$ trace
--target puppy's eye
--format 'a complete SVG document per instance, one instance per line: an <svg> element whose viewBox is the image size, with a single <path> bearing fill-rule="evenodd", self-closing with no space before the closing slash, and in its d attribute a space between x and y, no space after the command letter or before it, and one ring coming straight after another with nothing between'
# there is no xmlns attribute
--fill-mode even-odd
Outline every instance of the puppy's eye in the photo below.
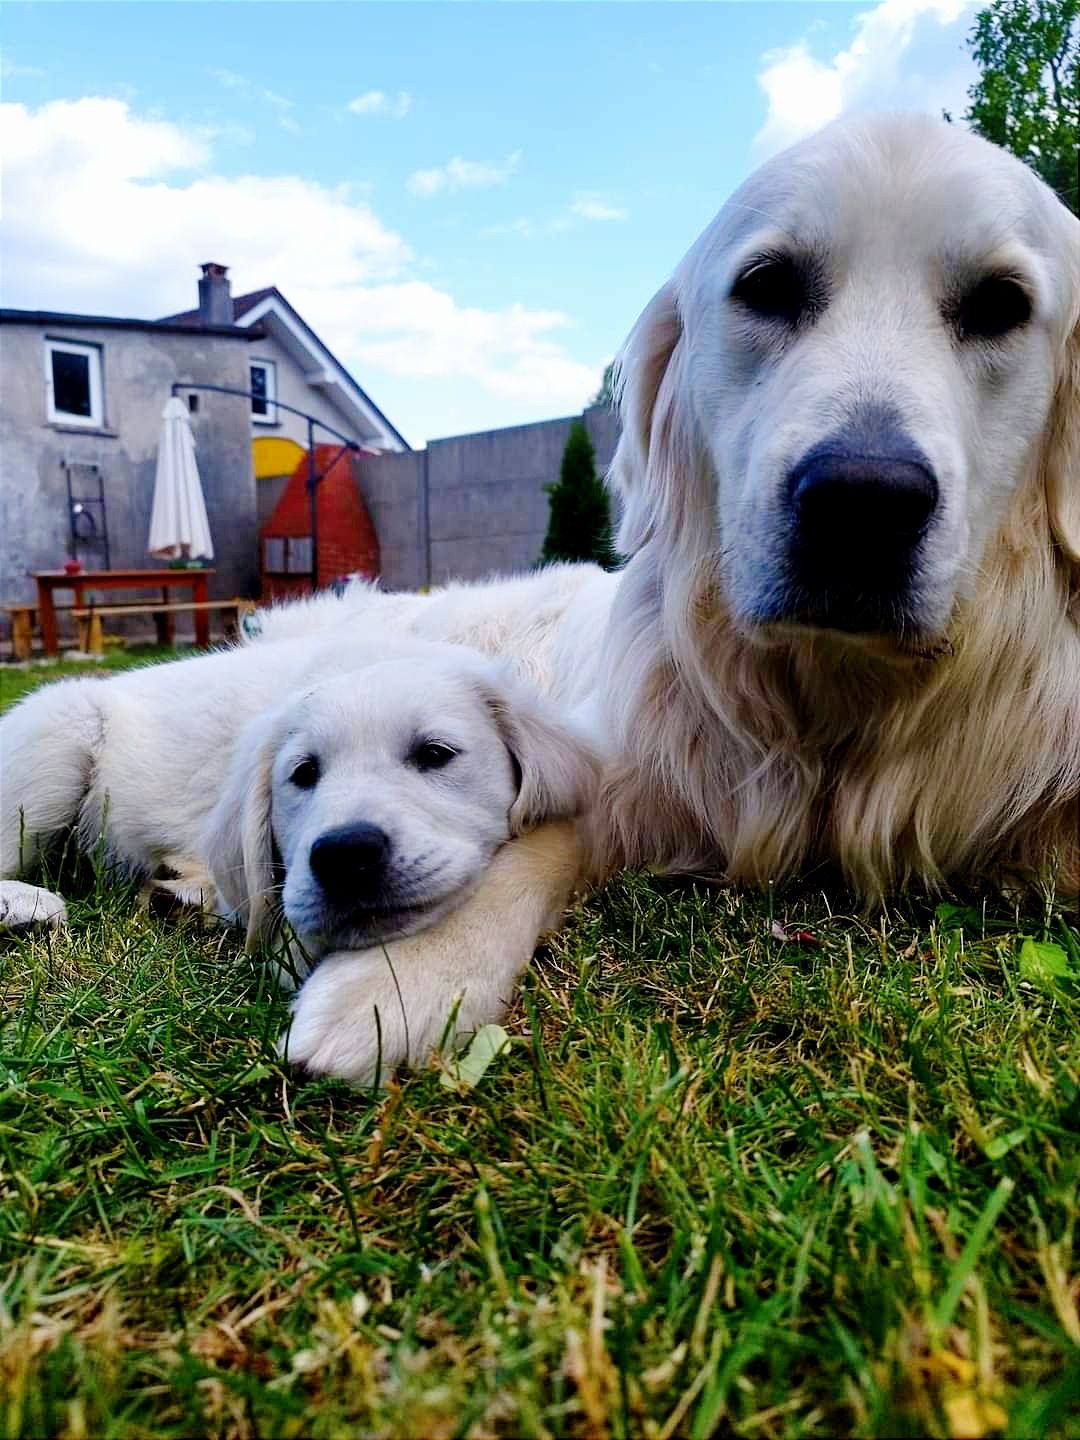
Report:
<svg viewBox="0 0 1080 1440"><path fill-rule="evenodd" d="M448 745L437 741L427 741L417 746L410 754L410 761L422 771L438 770L448 765L456 756L458 752Z"/></svg>
<svg viewBox="0 0 1080 1440"><path fill-rule="evenodd" d="M1028 293L1017 280L1009 276L990 276L982 280L961 299L955 313L955 322L961 339L992 339L1001 337L1025 324L1031 318L1032 306Z"/></svg>
<svg viewBox="0 0 1080 1440"><path fill-rule="evenodd" d="M317 784L321 773L319 762L315 757L309 756L300 761L294 768L290 774L289 779L291 783L301 789L312 789Z"/></svg>
<svg viewBox="0 0 1080 1440"><path fill-rule="evenodd" d="M734 300L763 318L776 319L792 325L796 324L811 307L811 298L804 274L791 258L778 256L754 260L736 279L731 294Z"/></svg>

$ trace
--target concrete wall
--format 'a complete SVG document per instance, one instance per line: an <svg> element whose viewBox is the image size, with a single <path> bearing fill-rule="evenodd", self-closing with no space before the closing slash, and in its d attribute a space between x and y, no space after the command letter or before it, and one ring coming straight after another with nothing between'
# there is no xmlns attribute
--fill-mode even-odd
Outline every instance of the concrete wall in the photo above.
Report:
<svg viewBox="0 0 1080 1440"><path fill-rule="evenodd" d="M544 488L557 480L568 433L576 416L429 442L426 451L363 457L354 465L358 484L371 512L381 544L384 585L393 590L532 568L539 556L548 522L548 497ZM610 463L618 436L617 418L607 408L593 407L585 413L586 426L597 452L597 466L602 472Z"/></svg>
<svg viewBox="0 0 1080 1440"><path fill-rule="evenodd" d="M2 328L2 369L0 373L0 601L30 601L36 591L26 572L60 567L69 554L65 460L99 463L103 472L113 568L154 566L146 553L161 415L174 380L201 381L247 388L248 339L85 326L5 323ZM257 592L258 571L255 482L252 468L250 419L246 400L202 393L193 423L200 471L215 550L213 597ZM45 336L98 345L102 352L104 428L93 431L48 423L44 351ZM100 563L98 552L87 549L83 558L87 568Z"/></svg>

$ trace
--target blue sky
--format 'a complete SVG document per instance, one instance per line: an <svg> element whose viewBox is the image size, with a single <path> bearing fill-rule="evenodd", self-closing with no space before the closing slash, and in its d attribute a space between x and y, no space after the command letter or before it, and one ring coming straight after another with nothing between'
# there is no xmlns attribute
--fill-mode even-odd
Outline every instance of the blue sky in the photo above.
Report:
<svg viewBox="0 0 1080 1440"><path fill-rule="evenodd" d="M434 436L570 413L584 402L640 309L733 187L762 159L843 110L874 106L960 109L971 72L964 45L974 6L959 0L879 0L878 4L759 3L667 4L93 3L6 4L4 11L4 304L149 317L192 305L198 262L211 258L230 264L236 292L277 283L414 444Z"/></svg>

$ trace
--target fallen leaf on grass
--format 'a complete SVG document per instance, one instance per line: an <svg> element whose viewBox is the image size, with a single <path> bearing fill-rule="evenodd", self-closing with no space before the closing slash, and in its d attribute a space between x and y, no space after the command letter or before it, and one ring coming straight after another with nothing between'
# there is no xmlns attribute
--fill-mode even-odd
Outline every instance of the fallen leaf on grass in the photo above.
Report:
<svg viewBox="0 0 1080 1440"><path fill-rule="evenodd" d="M988 1158L994 1160L999 1159L1028 1138L1028 1131L1024 1129L1016 1129L1006 1134L997 1136L988 1140L983 1146L984 1152Z"/></svg>
<svg viewBox="0 0 1080 1440"><path fill-rule="evenodd" d="M474 1088L480 1081L491 1064L511 1043L511 1036L500 1026L493 1023L479 1027L464 1055L448 1062L440 1077L440 1084L446 1088L462 1092Z"/></svg>
<svg viewBox="0 0 1080 1440"><path fill-rule="evenodd" d="M1060 981L1074 978L1068 955L1064 948L1052 942L1041 942L1026 938L1021 947L1019 961L1020 977L1042 989L1053 989Z"/></svg>
<svg viewBox="0 0 1080 1440"><path fill-rule="evenodd" d="M814 933L804 929L789 929L778 921L774 920L771 926L771 934L774 938L783 942L817 946L821 944L820 939Z"/></svg>
<svg viewBox="0 0 1080 1440"><path fill-rule="evenodd" d="M1009 1417L1000 1405L973 1392L968 1391L955 1393L945 1398L944 1405L951 1435L959 1440L979 1440L986 1435L1006 1429Z"/></svg>

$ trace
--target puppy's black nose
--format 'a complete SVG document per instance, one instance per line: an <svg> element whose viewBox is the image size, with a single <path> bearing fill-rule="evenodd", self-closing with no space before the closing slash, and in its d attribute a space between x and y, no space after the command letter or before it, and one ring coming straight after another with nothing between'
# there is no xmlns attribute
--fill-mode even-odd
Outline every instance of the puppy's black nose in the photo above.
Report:
<svg viewBox="0 0 1080 1440"><path fill-rule="evenodd" d="M324 833L313 842L309 854L310 869L328 898L341 903L369 896L382 883L391 842L383 830L373 824L357 823L339 827Z"/></svg>
<svg viewBox="0 0 1080 1440"><path fill-rule="evenodd" d="M916 459L883 457L866 458L821 449L806 458L792 475L792 494L800 547L859 567L906 554L923 534L937 505L938 493L937 481L928 466Z"/></svg>

